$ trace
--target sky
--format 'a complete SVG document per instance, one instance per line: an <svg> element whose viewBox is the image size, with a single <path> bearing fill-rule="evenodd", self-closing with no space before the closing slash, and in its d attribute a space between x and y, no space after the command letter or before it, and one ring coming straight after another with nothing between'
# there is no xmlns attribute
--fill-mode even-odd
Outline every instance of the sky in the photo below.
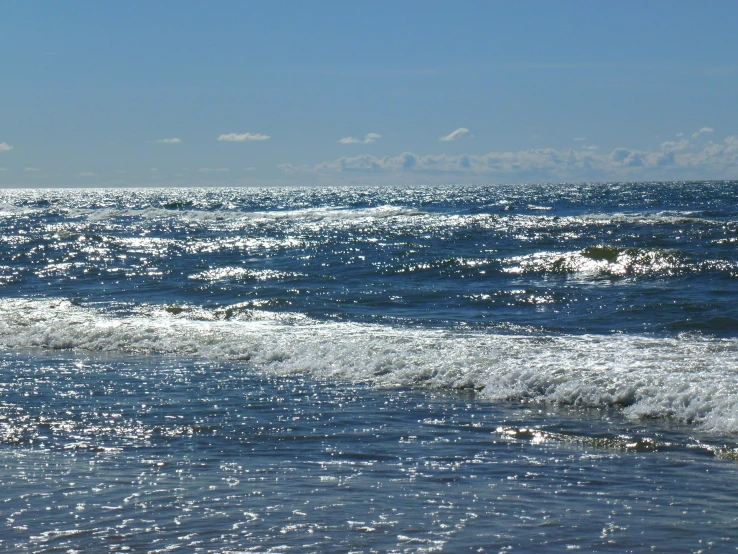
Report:
<svg viewBox="0 0 738 554"><path fill-rule="evenodd" d="M484 1L362 1L67 1L6 0L0 3L0 187L115 186L197 186L564 182L628 180L738 179L738 1L720 1Z"/></svg>

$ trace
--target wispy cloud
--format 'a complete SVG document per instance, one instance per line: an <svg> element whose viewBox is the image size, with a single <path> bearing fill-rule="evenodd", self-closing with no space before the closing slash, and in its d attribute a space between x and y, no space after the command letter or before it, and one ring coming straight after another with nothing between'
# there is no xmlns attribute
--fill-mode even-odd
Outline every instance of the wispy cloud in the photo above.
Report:
<svg viewBox="0 0 738 554"><path fill-rule="evenodd" d="M1 167L0 166L0 171L7 171L7 168Z"/></svg>
<svg viewBox="0 0 738 554"><path fill-rule="evenodd" d="M703 127L698 131L692 134L692 138L698 138L700 135L705 134L713 133L714 131L715 130L709 127Z"/></svg>
<svg viewBox="0 0 738 554"><path fill-rule="evenodd" d="M367 133L363 139L352 137L347 137L343 138L338 141L342 144L369 144L374 143L377 139L381 138L381 135L376 133Z"/></svg>
<svg viewBox="0 0 738 554"><path fill-rule="evenodd" d="M0 152L12 150L13 148L13 146L5 142L1 142L3 143L0 143Z"/></svg>
<svg viewBox="0 0 738 554"><path fill-rule="evenodd" d="M198 172L208 173L221 172L227 172L231 171L227 168L214 168L204 167L198 169Z"/></svg>
<svg viewBox="0 0 738 554"><path fill-rule="evenodd" d="M40 168L36 167L28 167L24 168L25 173L26 172L40 172L41 170Z"/></svg>
<svg viewBox="0 0 738 554"><path fill-rule="evenodd" d="M583 179L603 180L628 178L639 179L662 178L670 179L687 178L730 178L738 173L738 136L730 136L719 142L702 143L685 139L666 142L656 151L616 148L608 152L601 152L595 147L584 146L580 148L560 150L550 148L488 153L479 155L468 154L456 155L420 155L408 152L395 156L378 157L366 154L353 157L345 157L311 166L295 166L286 163L279 167L286 173L303 173L324 174L352 172L365 175L390 173L395 174L477 175L485 179L497 178L507 180L536 179L561 181ZM697 132L695 138L704 133Z"/></svg>
<svg viewBox="0 0 738 554"><path fill-rule="evenodd" d="M467 136L471 132L466 128L462 127L445 136L439 138L439 140L444 142L455 141Z"/></svg>
<svg viewBox="0 0 738 554"><path fill-rule="evenodd" d="M218 138L219 141L230 141L234 142L255 141L262 141L269 140L271 137L267 135L261 134L241 133L243 134L233 133L228 134L221 134Z"/></svg>
<svg viewBox="0 0 738 554"><path fill-rule="evenodd" d="M573 140L577 142L585 141L586 139L586 137L574 137Z"/></svg>
<svg viewBox="0 0 738 554"><path fill-rule="evenodd" d="M96 176L96 173L88 171L84 172L80 172L75 174L76 177L92 177Z"/></svg>
<svg viewBox="0 0 738 554"><path fill-rule="evenodd" d="M155 141L156 143L163 144L178 144L182 142L183 141L179 138L167 138L163 139L160 139Z"/></svg>

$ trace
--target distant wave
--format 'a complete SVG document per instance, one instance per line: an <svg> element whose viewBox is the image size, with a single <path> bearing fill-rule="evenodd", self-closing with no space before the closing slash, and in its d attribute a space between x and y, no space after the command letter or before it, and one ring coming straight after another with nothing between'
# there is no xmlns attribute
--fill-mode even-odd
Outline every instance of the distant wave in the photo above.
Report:
<svg viewBox="0 0 738 554"><path fill-rule="evenodd" d="M646 276L663 277L707 270L727 271L735 273L738 269L734 262L722 260L694 261L681 251L670 249L657 249L627 248L604 245L599 245L572 252L546 251L509 258L502 261L504 273L568 273L599 276L623 277L628 276Z"/></svg>
<svg viewBox="0 0 738 554"><path fill-rule="evenodd" d="M385 205L375 207L355 209L336 207L314 207L292 210L252 211L226 209L206 210L191 208L170 209L157 207L137 208L69 208L64 210L64 215L69 218L84 218L92 222L112 219L133 218L149 220L167 220L176 219L192 222L237 221L269 221L290 220L301 221L382 219L399 216L424 215L425 212L406 207ZM12 210L10 206L7 213L26 213L22 207Z"/></svg>
<svg viewBox="0 0 738 554"><path fill-rule="evenodd" d="M619 408L627 417L668 419L716 432L738 433L738 339L718 339L692 335L653 337L622 334L585 336L485 333L326 322L319 322L298 314L264 312L237 305L218 310L179 306L146 305L129 308L127 315L75 305L68 300L0 299L0 344L6 348L33 348L125 352L154 355L167 354L231 360L246 360L260 371L273 374L305 374L317 378L363 382L378 386L419 386L446 389L471 389L487 400L543 401L565 406Z"/></svg>

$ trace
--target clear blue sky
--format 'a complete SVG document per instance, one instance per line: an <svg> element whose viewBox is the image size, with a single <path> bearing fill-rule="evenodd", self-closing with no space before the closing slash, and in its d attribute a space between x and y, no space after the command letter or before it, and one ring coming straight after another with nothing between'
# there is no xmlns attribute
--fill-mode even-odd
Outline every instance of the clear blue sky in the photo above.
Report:
<svg viewBox="0 0 738 554"><path fill-rule="evenodd" d="M6 1L0 4L0 186L202 185L568 181L626 179L738 178L738 1L715 1L417 1L155 1Z"/></svg>

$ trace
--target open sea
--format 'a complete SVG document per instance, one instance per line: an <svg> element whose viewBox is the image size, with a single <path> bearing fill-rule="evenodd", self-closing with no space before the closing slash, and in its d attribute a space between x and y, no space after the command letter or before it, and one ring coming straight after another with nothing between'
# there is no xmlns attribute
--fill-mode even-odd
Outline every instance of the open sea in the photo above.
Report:
<svg viewBox="0 0 738 554"><path fill-rule="evenodd" d="M168 552L216 553L631 552L732 552L738 548L738 181L551 185L333 188L0 190L0 551L9 553Z"/></svg>

